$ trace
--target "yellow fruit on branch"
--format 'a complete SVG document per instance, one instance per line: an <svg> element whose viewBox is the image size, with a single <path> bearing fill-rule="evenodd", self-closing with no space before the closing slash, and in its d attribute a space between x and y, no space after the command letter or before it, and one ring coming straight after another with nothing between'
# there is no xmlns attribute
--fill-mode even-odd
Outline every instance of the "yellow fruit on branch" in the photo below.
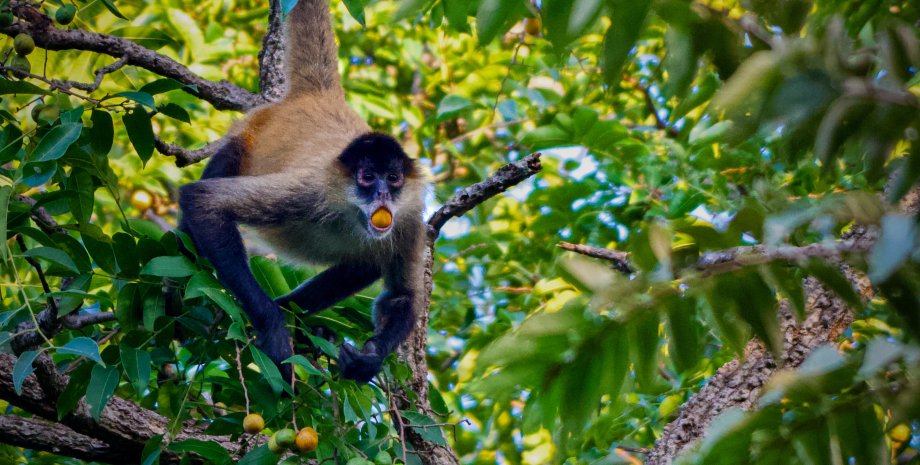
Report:
<svg viewBox="0 0 920 465"><path fill-rule="evenodd" d="M295 443L298 450L303 453L315 450L318 444L318 433L311 427L304 427L296 435Z"/></svg>
<svg viewBox="0 0 920 465"><path fill-rule="evenodd" d="M243 427L244 431L250 434L256 434L262 431L265 427L265 422L262 416L256 413L252 413L245 416L243 423Z"/></svg>

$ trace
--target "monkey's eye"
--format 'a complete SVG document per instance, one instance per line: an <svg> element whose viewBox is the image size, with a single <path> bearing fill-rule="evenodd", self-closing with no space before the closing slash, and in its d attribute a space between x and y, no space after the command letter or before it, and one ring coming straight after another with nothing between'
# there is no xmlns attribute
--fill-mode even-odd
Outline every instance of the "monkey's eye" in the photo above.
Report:
<svg viewBox="0 0 920 465"><path fill-rule="evenodd" d="M371 185L375 181L376 177L372 172L362 171L358 173L358 180L359 184L365 185Z"/></svg>
<svg viewBox="0 0 920 465"><path fill-rule="evenodd" d="M402 182L402 176L396 173L390 173L387 177L387 181L392 185L400 185Z"/></svg>

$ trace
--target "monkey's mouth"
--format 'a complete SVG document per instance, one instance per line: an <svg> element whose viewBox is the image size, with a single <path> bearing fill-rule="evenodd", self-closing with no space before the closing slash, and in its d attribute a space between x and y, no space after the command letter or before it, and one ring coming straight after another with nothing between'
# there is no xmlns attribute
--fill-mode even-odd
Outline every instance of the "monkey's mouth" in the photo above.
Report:
<svg viewBox="0 0 920 465"><path fill-rule="evenodd" d="M384 233L390 230L393 225L393 216L389 209L385 207L380 207L374 211L370 218L369 225L374 232L380 233Z"/></svg>

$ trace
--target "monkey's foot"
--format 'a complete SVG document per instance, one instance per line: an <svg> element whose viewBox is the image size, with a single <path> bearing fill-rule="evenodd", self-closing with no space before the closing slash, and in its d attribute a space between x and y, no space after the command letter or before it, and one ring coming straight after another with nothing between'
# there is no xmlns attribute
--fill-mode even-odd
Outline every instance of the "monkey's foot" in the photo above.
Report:
<svg viewBox="0 0 920 465"><path fill-rule="evenodd" d="M338 362L343 377L364 383L368 382L381 370L383 359L376 351L376 347L373 342L368 341L360 352L353 346L347 343L342 345L340 349Z"/></svg>

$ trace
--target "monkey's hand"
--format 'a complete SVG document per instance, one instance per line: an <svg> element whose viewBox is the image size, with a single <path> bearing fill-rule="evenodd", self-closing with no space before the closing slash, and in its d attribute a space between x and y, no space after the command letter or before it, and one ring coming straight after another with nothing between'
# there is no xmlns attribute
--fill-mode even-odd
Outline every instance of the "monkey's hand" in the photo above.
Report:
<svg viewBox="0 0 920 465"><path fill-rule="evenodd" d="M375 343L371 339L364 344L360 352L352 345L345 343L340 347L338 361L343 377L364 383L370 381L381 369L384 356L379 351Z"/></svg>
<svg viewBox="0 0 920 465"><path fill-rule="evenodd" d="M282 324L271 328L258 331L256 343L256 346L272 360L279 369L283 377L286 381L290 381L292 377L292 369L290 364L282 364L282 362L293 355L290 335L286 327Z"/></svg>

